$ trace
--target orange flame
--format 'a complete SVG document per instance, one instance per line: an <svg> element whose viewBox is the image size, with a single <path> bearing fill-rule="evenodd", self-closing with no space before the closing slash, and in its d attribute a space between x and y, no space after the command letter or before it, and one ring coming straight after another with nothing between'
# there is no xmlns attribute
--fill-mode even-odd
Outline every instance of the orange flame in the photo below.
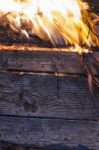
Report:
<svg viewBox="0 0 99 150"><path fill-rule="evenodd" d="M88 4L85 3L80 0L0 0L0 18L6 18L7 21L11 29L15 32L20 32L25 36L26 36L28 39L30 34L36 35L45 41L49 40L53 43L54 47L56 45L69 45L67 44L75 45L77 52L81 53L82 51L81 45L82 46L83 45L92 46L90 45L95 46L99 45L99 39L97 38L97 34L95 29L94 24L88 12Z"/></svg>

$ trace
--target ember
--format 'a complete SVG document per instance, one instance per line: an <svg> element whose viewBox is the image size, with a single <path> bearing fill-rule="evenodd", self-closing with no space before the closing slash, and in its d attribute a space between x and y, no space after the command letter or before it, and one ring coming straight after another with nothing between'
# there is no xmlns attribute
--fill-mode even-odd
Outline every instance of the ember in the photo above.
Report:
<svg viewBox="0 0 99 150"><path fill-rule="evenodd" d="M7 37L7 41L9 41L9 39L13 39L13 41L21 41L21 39L25 39L23 41L29 40L27 42L31 41L35 43L34 37L38 38L40 41L44 41L47 45L51 42L54 47L59 46L64 46L71 45L75 46L76 52L81 53L85 49L81 47L87 46L88 47L95 46L99 45L99 40L97 36L97 33L95 28L94 23L92 20L98 17L94 14L89 14L88 9L89 8L87 3L83 2L80 0L49 0L43 1L45 0L1 0L0 3L0 34L2 37L1 43L5 37L5 32L6 30Z"/></svg>

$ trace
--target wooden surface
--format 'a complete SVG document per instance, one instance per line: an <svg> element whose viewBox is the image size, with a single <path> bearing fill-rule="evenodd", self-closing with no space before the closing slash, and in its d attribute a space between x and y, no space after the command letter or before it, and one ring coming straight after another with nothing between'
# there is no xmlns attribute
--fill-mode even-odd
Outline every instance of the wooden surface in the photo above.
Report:
<svg viewBox="0 0 99 150"><path fill-rule="evenodd" d="M13 50L13 49L9 51L8 49L4 50L0 49L0 70L3 71L8 71L23 72L40 73L48 73L55 74L56 72L60 73L67 74L85 75L86 73L82 63L81 58L78 53L68 52L64 50L61 51L58 47L58 49L60 50L56 51L54 49L51 51L50 52L48 48L46 52L46 49L44 48L39 48L35 50L24 50L26 51L20 50ZM94 56L98 59L96 60L99 61L99 54L98 52L94 52ZM87 59L89 60L90 59L90 55ZM11 48L10 46L9 49ZM96 73L95 71L94 73Z"/></svg>
<svg viewBox="0 0 99 150"><path fill-rule="evenodd" d="M70 52L62 52L60 51L54 52L54 50L50 51L45 51L45 48L38 48L38 50L30 51L28 50L24 51L20 50L16 51L10 50L10 51L8 50L2 51L2 48L0 51L0 69L3 70L19 71L31 72L40 72L55 73L56 71L62 73L79 74L84 73L84 70L81 64L81 60L79 55L74 53L71 54Z"/></svg>
<svg viewBox="0 0 99 150"><path fill-rule="evenodd" d="M2 140L3 141L12 141L15 143L20 144L18 143L25 144L33 145L44 146L54 144L54 145L59 144L63 145L64 144L70 146L74 146L80 143L82 145L89 146L90 149L90 147L98 150L99 146L99 121L81 121L75 120L55 119L47 119L33 118L7 117L0 117L0 124L2 124L2 126L0 128L0 137ZM5 138L6 136L6 140Z"/></svg>
<svg viewBox="0 0 99 150"><path fill-rule="evenodd" d="M0 108L0 141L5 141L11 143L24 144L40 146L55 144L67 145L72 146L76 146L80 144L85 145L96 150L98 150L99 142L98 134L99 100L99 93L96 89L94 92L95 96L91 96L88 85L87 80L87 76L85 76L85 71L81 62L81 58L77 54L68 52L64 52L40 51L39 49L35 51L24 51L20 51L10 50L0 51ZM59 72L59 77L54 73ZM55 63L54 60L54 56L55 58Z"/></svg>
<svg viewBox="0 0 99 150"><path fill-rule="evenodd" d="M2 50L0 46L0 111L0 143L6 142L27 145L31 145L39 147L44 147L53 145L57 147L58 143L60 147L65 146L73 146L84 145L95 150L99 150L99 90L95 88L93 96L91 95L88 86L86 73L81 62L81 58L77 54L68 52L60 51L46 51L42 49L31 50L30 46L28 50L23 51L22 49L16 50L8 50L10 49ZM91 9L99 13L99 2L95 0L90 0ZM57 77L56 72L61 76ZM96 56L99 56L97 52Z"/></svg>
<svg viewBox="0 0 99 150"><path fill-rule="evenodd" d="M98 102L98 98L99 94L97 92L97 101L96 101L97 105L95 107L95 103L93 98L91 97L88 86L87 79L84 77L79 76L75 77L71 76L59 77L59 88L57 88L58 84L58 82L57 78L53 75L47 75L31 74L27 74L19 75L16 73L1 73L0 76L0 115L22 116L33 117L40 117L55 118L76 119L97 119L98 114L98 110L95 108L99 106ZM96 96L95 99L96 100Z"/></svg>

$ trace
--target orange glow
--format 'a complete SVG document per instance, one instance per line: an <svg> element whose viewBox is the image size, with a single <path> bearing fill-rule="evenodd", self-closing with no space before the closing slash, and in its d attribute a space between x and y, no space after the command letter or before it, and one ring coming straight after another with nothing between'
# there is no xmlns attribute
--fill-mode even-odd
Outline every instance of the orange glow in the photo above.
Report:
<svg viewBox="0 0 99 150"><path fill-rule="evenodd" d="M46 41L50 40L54 46L57 45L69 45L67 44L73 45L76 47L76 51L80 53L82 52L82 45L85 45L89 47L92 46L90 45L95 46L99 45L99 39L97 38L97 34L95 30L94 24L88 12L88 4L87 4L81 0L0 0L0 19L5 18L13 32L20 32L29 39L30 34L36 35L45 41Z"/></svg>

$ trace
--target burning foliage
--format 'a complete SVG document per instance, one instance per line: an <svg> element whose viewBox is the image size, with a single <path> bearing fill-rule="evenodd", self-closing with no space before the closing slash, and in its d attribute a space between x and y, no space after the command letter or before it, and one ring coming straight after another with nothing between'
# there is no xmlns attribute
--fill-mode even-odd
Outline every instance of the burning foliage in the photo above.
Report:
<svg viewBox="0 0 99 150"><path fill-rule="evenodd" d="M45 42L51 41L49 42L51 42L53 46L62 46L73 45L76 47L76 51L80 53L83 51L83 46L97 46L99 43L99 41L97 37L97 34L93 20L93 18L97 18L99 17L92 13L89 14L88 9L88 4L85 3L80 0L49 0L43 1L45 0L1 0L0 3L0 35L5 38L6 38L5 31L6 28L7 40L12 39L16 41L20 41L23 39L27 40L28 38L28 41L32 39L36 36L37 37ZM4 28L4 32L2 32L3 30Z"/></svg>

